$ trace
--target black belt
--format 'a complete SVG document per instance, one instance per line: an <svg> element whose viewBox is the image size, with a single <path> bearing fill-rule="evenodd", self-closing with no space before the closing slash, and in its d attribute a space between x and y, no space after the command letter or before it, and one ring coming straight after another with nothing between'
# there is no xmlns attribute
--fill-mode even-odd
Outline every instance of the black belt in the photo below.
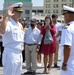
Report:
<svg viewBox="0 0 74 75"><path fill-rule="evenodd" d="M34 44L27 44L28 46L37 45L36 43Z"/></svg>

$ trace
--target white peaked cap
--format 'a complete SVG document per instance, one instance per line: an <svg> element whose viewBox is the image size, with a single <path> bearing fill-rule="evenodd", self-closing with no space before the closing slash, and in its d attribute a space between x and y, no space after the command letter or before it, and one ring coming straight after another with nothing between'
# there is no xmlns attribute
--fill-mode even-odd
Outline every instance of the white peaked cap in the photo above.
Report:
<svg viewBox="0 0 74 75"><path fill-rule="evenodd" d="M74 12L74 8L73 7L65 6L64 4L63 9L65 11L67 11Z"/></svg>
<svg viewBox="0 0 74 75"><path fill-rule="evenodd" d="M18 6L22 7L23 5L23 3L22 2L18 2L18 3L13 4L9 7L15 8L13 7L20 7Z"/></svg>

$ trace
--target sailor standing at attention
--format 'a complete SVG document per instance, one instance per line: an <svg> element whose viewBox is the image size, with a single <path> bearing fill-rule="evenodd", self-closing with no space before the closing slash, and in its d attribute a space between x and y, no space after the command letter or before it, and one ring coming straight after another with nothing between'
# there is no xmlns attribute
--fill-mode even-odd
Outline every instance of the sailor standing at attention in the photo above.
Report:
<svg viewBox="0 0 74 75"><path fill-rule="evenodd" d="M74 75L74 8L66 6L63 6L63 12L64 18L66 25L63 29L62 34L61 41L61 45L63 50L62 51L62 62L61 71L61 75Z"/></svg>

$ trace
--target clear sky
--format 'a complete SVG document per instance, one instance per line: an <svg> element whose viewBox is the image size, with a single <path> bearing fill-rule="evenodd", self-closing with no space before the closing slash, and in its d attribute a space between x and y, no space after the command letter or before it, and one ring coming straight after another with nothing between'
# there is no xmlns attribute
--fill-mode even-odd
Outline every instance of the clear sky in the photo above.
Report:
<svg viewBox="0 0 74 75"><path fill-rule="evenodd" d="M43 0L32 0L33 6L43 6ZM3 8L3 6L4 0L0 0L0 10L4 9ZM20 1L21 1L22 0L20 0Z"/></svg>

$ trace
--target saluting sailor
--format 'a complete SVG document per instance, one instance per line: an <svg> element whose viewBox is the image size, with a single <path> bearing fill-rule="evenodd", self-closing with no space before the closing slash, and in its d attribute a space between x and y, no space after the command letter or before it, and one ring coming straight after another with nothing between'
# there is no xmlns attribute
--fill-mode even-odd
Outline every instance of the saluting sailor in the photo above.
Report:
<svg viewBox="0 0 74 75"><path fill-rule="evenodd" d="M0 27L0 33L2 33L2 38L4 49L3 55L2 62L4 69L4 75L21 75L21 72L22 68L21 70L22 66L22 55L21 57L22 54L21 53L23 49L24 35L23 29L22 26L18 21L18 19L22 16L23 8L22 9L23 4L21 2L17 2L19 3L16 3L10 6L8 11L8 15L11 17L9 19L5 17Z"/></svg>
<svg viewBox="0 0 74 75"><path fill-rule="evenodd" d="M61 46L63 47L62 50L63 48L62 53L62 62L61 71L61 75L74 75L74 8L66 6L63 6L63 12L64 18L66 25L63 29L62 33L61 42Z"/></svg>

